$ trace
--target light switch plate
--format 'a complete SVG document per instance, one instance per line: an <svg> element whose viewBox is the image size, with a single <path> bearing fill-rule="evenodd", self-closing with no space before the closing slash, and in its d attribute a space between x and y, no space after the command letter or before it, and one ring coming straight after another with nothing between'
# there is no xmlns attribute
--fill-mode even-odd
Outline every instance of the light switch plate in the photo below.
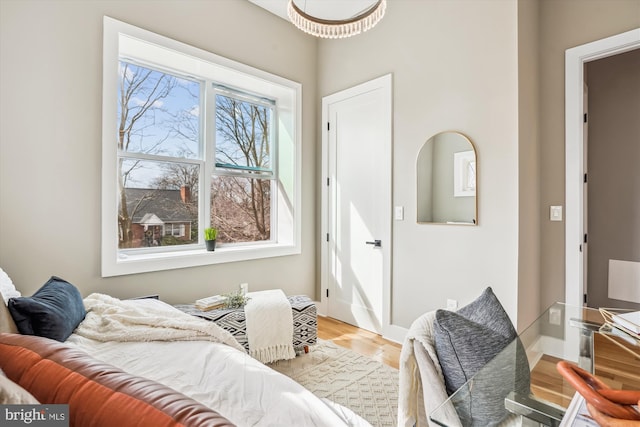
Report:
<svg viewBox="0 0 640 427"><path fill-rule="evenodd" d="M560 325L561 323L561 310L558 308L551 308L549 311L549 323L553 325Z"/></svg>
<svg viewBox="0 0 640 427"><path fill-rule="evenodd" d="M563 208L562 206L550 206L550 220L553 221L562 221L562 216L563 216L562 212Z"/></svg>
<svg viewBox="0 0 640 427"><path fill-rule="evenodd" d="M395 220L403 220L404 218L404 207L402 206L396 206L395 209L395 215L394 213Z"/></svg>

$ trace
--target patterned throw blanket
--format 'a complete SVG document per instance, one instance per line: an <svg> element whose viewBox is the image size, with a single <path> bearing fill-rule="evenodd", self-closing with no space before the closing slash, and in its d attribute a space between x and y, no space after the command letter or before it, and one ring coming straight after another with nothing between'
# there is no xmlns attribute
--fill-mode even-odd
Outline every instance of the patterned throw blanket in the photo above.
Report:
<svg viewBox="0 0 640 427"><path fill-rule="evenodd" d="M102 342L165 341L211 341L226 344L244 352L244 348L239 344L231 334L213 323L184 313L167 304L157 300L120 300L104 294L94 293L84 299L84 303L87 313L85 318L74 332L78 335Z"/></svg>
<svg viewBox="0 0 640 427"><path fill-rule="evenodd" d="M248 293L250 299L245 307L246 323L250 355L263 363L270 363L275 361L295 358L296 354L292 343L293 331L293 318L290 304L283 291L278 289Z"/></svg>

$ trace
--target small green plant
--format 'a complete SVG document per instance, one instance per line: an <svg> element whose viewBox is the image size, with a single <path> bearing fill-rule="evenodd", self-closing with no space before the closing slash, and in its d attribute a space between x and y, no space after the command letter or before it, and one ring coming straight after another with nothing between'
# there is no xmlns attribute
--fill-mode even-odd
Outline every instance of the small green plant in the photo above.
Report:
<svg viewBox="0 0 640 427"><path fill-rule="evenodd" d="M241 290L222 295L227 298L223 308L232 309L239 309L244 307L251 298L244 295Z"/></svg>
<svg viewBox="0 0 640 427"><path fill-rule="evenodd" d="M207 228L205 228L204 232L205 240L216 240L218 232L219 231L215 228L211 227Z"/></svg>

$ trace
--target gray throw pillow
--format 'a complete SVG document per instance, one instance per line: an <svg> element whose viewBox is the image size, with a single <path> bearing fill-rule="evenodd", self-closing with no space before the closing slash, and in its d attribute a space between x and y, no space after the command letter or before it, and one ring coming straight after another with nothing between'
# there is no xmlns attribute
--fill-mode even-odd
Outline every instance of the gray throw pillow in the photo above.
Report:
<svg viewBox="0 0 640 427"><path fill-rule="evenodd" d="M504 399L509 392L514 390L528 395L530 383L528 362L524 350L510 319L490 287L488 287L475 301L455 312L444 310L437 310L434 325L436 350L444 375L447 392L451 395L462 386L503 350L508 349L500 355L500 364L492 362L489 375L475 379L471 393L460 393L455 404L464 425L481 425L485 426L497 424L507 415L504 405Z"/></svg>

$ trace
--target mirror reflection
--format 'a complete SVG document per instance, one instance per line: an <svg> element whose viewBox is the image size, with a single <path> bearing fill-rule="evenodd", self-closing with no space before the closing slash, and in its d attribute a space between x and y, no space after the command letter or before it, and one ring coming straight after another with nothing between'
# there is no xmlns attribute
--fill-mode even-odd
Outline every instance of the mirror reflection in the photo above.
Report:
<svg viewBox="0 0 640 427"><path fill-rule="evenodd" d="M477 225L477 194L476 175L477 169L476 152L472 142L463 134L456 132L442 132L428 139L419 152L417 162L417 222L422 223Z"/></svg>

